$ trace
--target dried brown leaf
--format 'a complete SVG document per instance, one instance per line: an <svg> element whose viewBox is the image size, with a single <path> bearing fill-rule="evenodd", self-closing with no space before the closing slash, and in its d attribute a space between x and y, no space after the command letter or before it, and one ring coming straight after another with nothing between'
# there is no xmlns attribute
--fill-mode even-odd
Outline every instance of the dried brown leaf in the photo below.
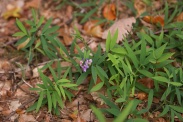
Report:
<svg viewBox="0 0 183 122"><path fill-rule="evenodd" d="M146 4L141 0L135 0L134 3L134 7L137 11L137 16L139 16L143 13L146 12L146 8L147 8Z"/></svg>
<svg viewBox="0 0 183 122"><path fill-rule="evenodd" d="M118 31L118 35L117 44L120 40L121 42L127 34L128 35L132 30L132 24L136 22L136 19L133 17L129 17L131 18L122 19L117 21L107 30L103 32L102 38L105 39L106 39L109 32L110 30L110 32L113 36L117 29Z"/></svg>
<svg viewBox="0 0 183 122"><path fill-rule="evenodd" d="M111 20L115 20L116 16L116 8L115 4L111 3L113 4L108 4L104 6L103 13L103 15L106 19Z"/></svg>
<svg viewBox="0 0 183 122"><path fill-rule="evenodd" d="M25 8L34 8L38 9L40 6L41 0L32 0L28 2L26 2Z"/></svg>
<svg viewBox="0 0 183 122"><path fill-rule="evenodd" d="M88 35L101 38L102 36L102 30L101 25L96 25L98 21L99 20L92 20L87 22L86 22L84 26L84 30L86 33Z"/></svg>
<svg viewBox="0 0 183 122"><path fill-rule="evenodd" d="M146 100L148 95L146 93L142 92L135 94L136 98L140 99L141 100Z"/></svg>
<svg viewBox="0 0 183 122"><path fill-rule="evenodd" d="M9 19L11 17L19 18L20 17L20 13L21 9L17 7L12 9L5 11L7 12L4 12L2 16L3 16L4 19Z"/></svg>
<svg viewBox="0 0 183 122"><path fill-rule="evenodd" d="M146 78L142 78L137 81L139 82L145 86L150 89L154 88L154 81L150 78L144 77Z"/></svg>
<svg viewBox="0 0 183 122"><path fill-rule="evenodd" d="M21 114L18 120L20 122L36 122L36 120L33 115L22 114L22 116Z"/></svg>

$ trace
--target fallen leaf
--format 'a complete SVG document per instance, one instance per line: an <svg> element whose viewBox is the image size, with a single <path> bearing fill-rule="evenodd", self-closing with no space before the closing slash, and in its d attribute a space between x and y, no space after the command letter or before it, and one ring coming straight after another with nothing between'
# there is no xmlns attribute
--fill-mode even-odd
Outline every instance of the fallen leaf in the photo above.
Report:
<svg viewBox="0 0 183 122"><path fill-rule="evenodd" d="M99 20L92 20L87 22L86 22L84 26L84 30L86 33L88 35L101 38L102 36L102 29L101 25L96 25L98 21Z"/></svg>
<svg viewBox="0 0 183 122"><path fill-rule="evenodd" d="M135 97L138 99L143 100L147 99L147 94L143 92L138 92L140 93L135 94Z"/></svg>
<svg viewBox="0 0 183 122"><path fill-rule="evenodd" d="M103 15L106 19L111 20L115 20L116 16L116 8L115 4L111 3L113 4L108 4L104 6L103 13Z"/></svg>
<svg viewBox="0 0 183 122"><path fill-rule="evenodd" d="M26 110L21 109L17 108L19 109L16 109L16 113L20 115L26 112L24 111Z"/></svg>
<svg viewBox="0 0 183 122"><path fill-rule="evenodd" d="M98 43L97 43L94 41L89 44L89 48L93 51L96 52L97 50Z"/></svg>
<svg viewBox="0 0 183 122"><path fill-rule="evenodd" d="M9 19L11 17L19 18L20 17L20 13L21 9L17 7L15 8L11 8L13 9L7 10L7 11L2 14L4 15L2 15L4 19Z"/></svg>
<svg viewBox="0 0 183 122"><path fill-rule="evenodd" d="M34 8L38 9L40 6L41 0L33 0L26 2L25 7L26 8Z"/></svg>
<svg viewBox="0 0 183 122"><path fill-rule="evenodd" d="M21 114L18 120L18 122L37 122L33 115L22 114L22 116Z"/></svg>
<svg viewBox="0 0 183 122"><path fill-rule="evenodd" d="M12 67L11 66L10 62L5 60L0 60L0 70L2 70L6 72L7 71L11 70Z"/></svg>
<svg viewBox="0 0 183 122"><path fill-rule="evenodd" d="M84 121L89 122L92 120L94 120L94 116L92 112L92 109L87 109L87 110L82 112L81 115L81 117Z"/></svg>
<svg viewBox="0 0 183 122"><path fill-rule="evenodd" d="M150 89L154 88L154 81L150 78L144 77L146 78L142 78L137 81L139 82L145 86Z"/></svg>
<svg viewBox="0 0 183 122"><path fill-rule="evenodd" d="M12 100L9 107L10 109L10 110L14 111L18 109L21 105L21 103L17 100L12 101L14 100Z"/></svg>
<svg viewBox="0 0 183 122"><path fill-rule="evenodd" d="M10 80L8 80L4 82L0 81L0 87L1 89L0 93L1 99L8 97L7 96L8 91L11 89L11 84L12 84Z"/></svg>
<svg viewBox="0 0 183 122"><path fill-rule="evenodd" d="M159 23L163 28L164 24L164 18L160 16L144 16L142 19L146 22L152 24L158 24Z"/></svg>
<svg viewBox="0 0 183 122"><path fill-rule="evenodd" d="M59 30L60 34L63 38L63 41L66 46L70 46L71 45L73 40L70 34L70 30L68 26L65 25L64 28L62 28Z"/></svg>
<svg viewBox="0 0 183 122"><path fill-rule="evenodd" d="M136 22L136 19L133 17L129 17L131 18L122 19L117 21L107 30L103 32L102 37L104 39L106 39L109 32L110 30L111 35L115 35L113 34L117 31L115 30L118 30L118 35L117 44L120 40L121 42L132 30L132 26L133 28L132 24Z"/></svg>
<svg viewBox="0 0 183 122"><path fill-rule="evenodd" d="M175 21L179 22L183 21L183 12L181 12L175 19Z"/></svg>
<svg viewBox="0 0 183 122"><path fill-rule="evenodd" d="M134 7L137 11L137 16L139 16L143 13L146 12L146 8L147 8L146 4L141 0L135 0L134 3Z"/></svg>

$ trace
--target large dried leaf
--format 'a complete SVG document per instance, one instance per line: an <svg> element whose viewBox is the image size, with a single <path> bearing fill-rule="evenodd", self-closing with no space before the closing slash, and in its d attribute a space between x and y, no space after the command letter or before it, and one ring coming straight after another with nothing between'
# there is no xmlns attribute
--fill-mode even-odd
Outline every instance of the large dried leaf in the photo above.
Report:
<svg viewBox="0 0 183 122"><path fill-rule="evenodd" d="M4 13L2 14L4 15L2 15L4 19L7 19L11 17L19 18L20 17L20 13L21 9L17 7L9 10L8 10Z"/></svg>
<svg viewBox="0 0 183 122"><path fill-rule="evenodd" d="M84 28L84 30L86 33L88 35L101 38L102 34L102 29L100 25L96 25L98 21L96 20L90 20L92 21L87 21L89 22L85 23Z"/></svg>
<svg viewBox="0 0 183 122"><path fill-rule="evenodd" d="M137 11L137 16L139 16L143 13L146 12L146 8L147 8L146 4L141 0L135 0L134 3L134 7Z"/></svg>
<svg viewBox="0 0 183 122"><path fill-rule="evenodd" d="M133 17L129 17L131 18L121 19L117 21L107 30L103 32L102 38L105 39L106 39L109 32L109 30L111 34L112 34L113 36L116 31L117 29L118 31L118 35L117 44L120 40L121 42L132 30L132 26L133 28L132 24L136 22L136 19Z"/></svg>

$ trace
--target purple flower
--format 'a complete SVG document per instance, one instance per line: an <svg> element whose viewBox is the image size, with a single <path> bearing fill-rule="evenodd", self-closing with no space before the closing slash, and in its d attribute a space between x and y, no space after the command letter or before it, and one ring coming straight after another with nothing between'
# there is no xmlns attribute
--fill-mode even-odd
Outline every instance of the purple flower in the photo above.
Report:
<svg viewBox="0 0 183 122"><path fill-rule="evenodd" d="M82 68L83 72L86 72L90 65L91 65L92 61L92 59L88 59L90 60L86 59L86 61L84 63L82 59L80 62L80 67Z"/></svg>

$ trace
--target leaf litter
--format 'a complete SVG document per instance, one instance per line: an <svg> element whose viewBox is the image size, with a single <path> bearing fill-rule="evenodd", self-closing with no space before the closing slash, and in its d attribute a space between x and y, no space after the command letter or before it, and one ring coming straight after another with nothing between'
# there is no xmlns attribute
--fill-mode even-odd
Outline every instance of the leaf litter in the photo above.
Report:
<svg viewBox="0 0 183 122"><path fill-rule="evenodd" d="M88 36L85 38L95 38L89 43L89 47L94 51L96 51L96 49L99 44L104 45L109 31L113 35L118 29L119 34L117 39L117 43L122 42L124 38L128 36L132 31L137 18L144 12L148 11L148 7L143 1L139 0L135 0L134 7L137 11L137 16L130 16L125 14L125 11L119 15L116 14L117 9L121 9L123 11L123 7L117 8L114 3L109 4L105 4L103 9L98 13L102 13L100 17L103 17L109 21L113 20L113 24L106 29L104 24L98 24L99 20L92 19L87 21L83 25L79 23L80 18L73 18L74 10L73 6L68 5L64 7L60 10L56 10L54 7L58 5L51 0L41 3L41 0L28 0L30 1L19 0L8 2L5 0L0 0L4 4L0 4L0 13L3 18L0 18L0 22L2 23L0 31L1 36L6 36L1 43L7 47L0 46L0 50L4 50L4 53L10 53L10 56L6 57L2 54L0 56L0 96L1 100L0 105L0 120L9 120L13 121L18 120L19 122L36 121L41 121L50 122L55 121L72 122L70 121L79 122L84 122L97 121L89 106L91 102L103 108L108 106L101 106L104 104L103 100L99 97L99 93L105 95L104 90L93 92L88 95L86 87L88 87L87 84L81 84L84 86L76 93L74 92L75 96L71 102L65 100L65 106L63 110L61 110L64 114L60 117L47 113L47 108L43 107L38 114L33 112L27 113L25 111L32 103L32 102L37 100L36 94L29 91L30 86L35 87L37 83L41 82L39 78L38 70L37 69L45 65L40 64L49 60L47 58L43 58L32 64L27 68L26 66L24 73L27 73L25 81L21 82L23 74L21 73L22 69L16 66L14 62L10 62L14 57L11 53L21 49L26 46L29 41L29 38L23 43L17 47L13 46L17 39L10 36L17 31L14 22L15 22L15 18L19 18L23 20L32 18L29 9L32 8L40 9L40 14L44 16L47 19L53 16L53 25L60 25L59 36L59 40L65 44L66 48L70 46L73 40L71 35L73 31L74 25L79 29L83 37ZM150 24L155 24L159 23L164 27L164 17L157 15L147 16L147 18L143 18L141 19ZM150 89L154 88L154 80L147 78L143 78L138 80L141 84ZM141 100L147 101L147 94L143 92L140 92L135 95L135 97ZM162 4L159 0L154 3L154 10L158 10ZM174 20L177 21L183 21L182 13ZM79 48L85 48L85 44L82 42L78 42ZM23 63L25 59L23 59L17 56L16 61ZM69 62L61 62L63 66L70 66ZM157 121L162 122L166 122L165 118L158 118ZM157 115L151 115L150 117L154 122L153 117L158 117L158 112ZM167 0L171 3L175 3L176 0ZM75 2L76 6L80 2L84 2L81 0ZM157 103L160 101L154 98L153 101ZM84 11L86 10L81 8L80 12ZM128 16L124 18L118 18L118 16L123 17ZM142 104L142 106L138 106L143 108L145 104ZM78 53L76 49L73 52ZM27 101L29 102L25 105L22 103L26 103ZM101 47L105 50L104 46ZM146 114L145 117L149 117ZM21 54L17 54L20 55L25 56ZM48 73L47 71L44 72Z"/></svg>

